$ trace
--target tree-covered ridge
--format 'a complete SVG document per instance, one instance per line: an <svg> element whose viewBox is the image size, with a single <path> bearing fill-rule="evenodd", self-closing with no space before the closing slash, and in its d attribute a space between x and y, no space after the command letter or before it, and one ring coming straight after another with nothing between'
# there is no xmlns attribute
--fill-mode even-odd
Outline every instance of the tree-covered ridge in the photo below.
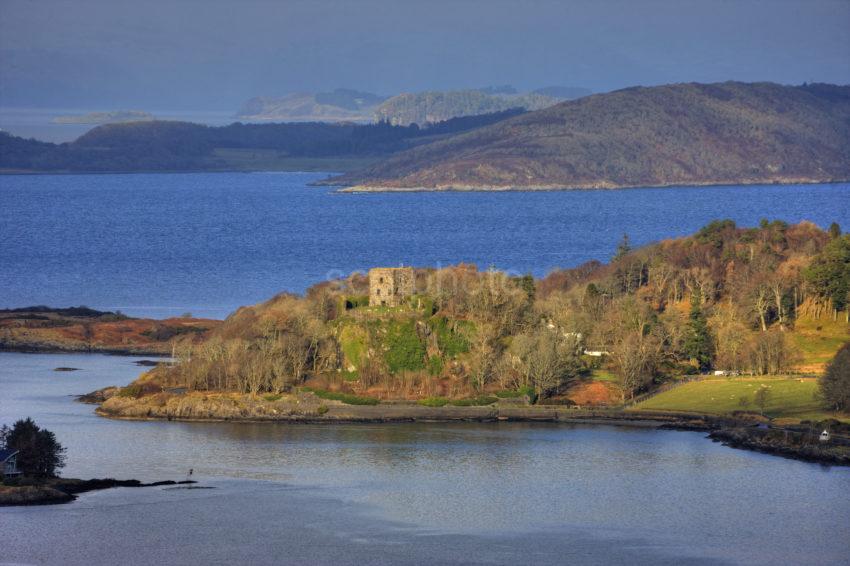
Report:
<svg viewBox="0 0 850 566"><path fill-rule="evenodd" d="M227 126L215 127L176 121L143 121L104 125L94 128L73 142L56 144L24 139L0 132L0 169L34 171L155 171L252 169L251 165L228 158L234 153L266 152L276 158L299 158L380 157L451 134L490 124L520 114L518 109L484 115L457 118L421 128L417 126L394 126L387 123L368 124L294 123L250 124L235 123Z"/></svg>
<svg viewBox="0 0 850 566"><path fill-rule="evenodd" d="M384 398L459 398L527 391L536 396L562 398L598 371L612 374L623 399L688 374L715 369L760 375L792 372L800 359L797 325L806 320L846 320L846 310L840 317L830 292L811 273L832 260L833 249L850 244L850 236L827 232L808 222L795 225L765 221L757 228L740 228L728 220L711 223L691 237L665 241L632 251L625 241L611 263L592 262L574 269L556 271L541 280L463 265L442 269L416 269L415 292L401 308L368 307L368 279L360 274L315 285L304 297L283 294L259 305L238 309L201 344L185 344L179 348L180 362L173 367L159 367L146 377L139 393L171 387L256 394L279 394L302 386ZM843 341L850 341L845 321Z"/></svg>
<svg viewBox="0 0 850 566"><path fill-rule="evenodd" d="M341 176L339 183L377 188L609 188L614 187L788 182L823 182L850 179L850 87L821 84L786 86L769 83L726 83L710 84L678 84L644 88L638 87L584 97L407 151L365 169Z"/></svg>
<svg viewBox="0 0 850 566"><path fill-rule="evenodd" d="M559 102L558 98L535 93L519 94L490 93L483 90L463 90L459 91L432 91L417 93L404 93L390 98L379 105L375 111L376 118L397 125L417 124L422 126L459 117L501 112L512 109L537 110L551 106Z"/></svg>

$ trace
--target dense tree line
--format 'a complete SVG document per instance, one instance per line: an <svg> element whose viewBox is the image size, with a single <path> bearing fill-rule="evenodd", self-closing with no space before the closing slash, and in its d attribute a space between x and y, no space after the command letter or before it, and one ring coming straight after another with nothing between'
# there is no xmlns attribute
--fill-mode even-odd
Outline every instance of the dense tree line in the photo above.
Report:
<svg viewBox="0 0 850 566"><path fill-rule="evenodd" d="M359 274L313 286L303 298L284 294L266 303L238 310L202 345L188 343L180 350L181 362L173 368L158 368L158 378L166 385L254 393L287 391L309 380L390 396L470 395L501 390L533 390L537 396L557 396L601 364L617 375L625 399L668 379L714 369L755 374L776 374L791 371L798 357L787 336L800 316L826 316L834 311L832 288L848 283L850 259L834 259L846 238L808 223L762 222L758 228L738 228L731 220L710 223L692 237L665 241L633 251L625 240L609 265L593 262L574 269L554 271L541 281L463 265L448 268L415 270L416 293L402 309L362 308L369 281ZM829 287L823 287L819 269L830 268ZM586 351L605 352L601 357L587 356Z"/></svg>

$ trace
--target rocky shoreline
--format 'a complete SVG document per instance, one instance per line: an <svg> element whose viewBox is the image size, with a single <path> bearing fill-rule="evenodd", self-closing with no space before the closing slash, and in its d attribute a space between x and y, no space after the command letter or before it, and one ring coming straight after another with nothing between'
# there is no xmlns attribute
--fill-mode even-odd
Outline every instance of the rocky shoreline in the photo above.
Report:
<svg viewBox="0 0 850 566"><path fill-rule="evenodd" d="M850 446L840 440L832 440L828 443L822 443L812 435L806 435L797 431L783 429L734 427L714 430L709 433L709 438L730 447L755 451L795 459L825 464L850 466Z"/></svg>
<svg viewBox="0 0 850 566"><path fill-rule="evenodd" d="M197 483L191 480L179 481L168 480L150 483L144 483L137 480L119 480L108 478L86 480L66 478L55 478L39 482L22 482L18 485L0 485L0 507L7 506L19 506L46 505L68 503L75 500L78 494L91 491L120 487L150 487L192 484Z"/></svg>
<svg viewBox="0 0 850 566"><path fill-rule="evenodd" d="M316 423L396 423L401 422L504 421L576 422L588 419L610 421L639 421L668 426L679 426L699 430L710 430L724 424L733 424L739 421L695 413L673 413L596 408L581 408L559 405L530 405L508 399L484 406L426 406L413 401L387 401L374 405L356 405L323 399L310 392L301 392L269 399L260 396L214 393L165 392L137 397L123 395L121 389L110 387L77 398L82 402L98 404L96 413L104 417L133 420L161 420L250 422L273 421Z"/></svg>

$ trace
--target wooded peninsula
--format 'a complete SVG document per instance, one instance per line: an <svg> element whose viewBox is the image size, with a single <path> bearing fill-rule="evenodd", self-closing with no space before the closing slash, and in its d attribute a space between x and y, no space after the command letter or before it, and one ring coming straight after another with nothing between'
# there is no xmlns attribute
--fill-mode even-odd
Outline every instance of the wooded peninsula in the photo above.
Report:
<svg viewBox="0 0 850 566"><path fill-rule="evenodd" d="M671 419L681 426L706 426L705 418L751 418L789 424L847 420L850 406L850 352L847 314L850 289L850 239L836 223L826 231L810 223L762 222L758 228L742 228L730 220L712 222L692 236L632 249L625 237L609 264L594 261L572 269L556 270L541 280L463 264L443 269L410 269L411 279L385 280L393 270L373 270L372 277L360 273L315 285L303 297L284 293L262 304L239 309L200 340L174 337L175 361L154 368L129 385L92 398L102 415L123 418L283 420L364 420L545 418L669 418L672 411L684 419Z"/></svg>

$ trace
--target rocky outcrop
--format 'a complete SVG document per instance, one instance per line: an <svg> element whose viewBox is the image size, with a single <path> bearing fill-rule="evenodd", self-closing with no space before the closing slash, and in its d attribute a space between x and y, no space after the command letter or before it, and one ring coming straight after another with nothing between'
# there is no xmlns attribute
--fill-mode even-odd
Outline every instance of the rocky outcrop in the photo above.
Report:
<svg viewBox="0 0 850 566"><path fill-rule="evenodd" d="M39 505L66 503L74 500L74 496L49 486L0 486L0 507L5 506L16 506Z"/></svg>
<svg viewBox="0 0 850 566"><path fill-rule="evenodd" d="M77 397L77 401L89 404L97 404L99 405L103 403L107 400L115 396L120 392L121 388L114 386L109 386Z"/></svg>
<svg viewBox="0 0 850 566"><path fill-rule="evenodd" d="M178 481L171 480L149 483L144 483L137 480L118 480L109 478L85 480L68 478L52 478L45 480L33 481L25 479L15 480L18 485L0 486L0 507L9 506L44 505L66 503L73 501L78 494L90 491L119 487L148 487L191 484L197 483L190 480Z"/></svg>
<svg viewBox="0 0 850 566"><path fill-rule="evenodd" d="M262 397L258 396L211 393L177 393L164 392L141 397L111 396L96 410L98 414L109 417L135 419L200 420L311 420L323 417L332 401L323 401L311 393L305 393L297 395Z"/></svg>

